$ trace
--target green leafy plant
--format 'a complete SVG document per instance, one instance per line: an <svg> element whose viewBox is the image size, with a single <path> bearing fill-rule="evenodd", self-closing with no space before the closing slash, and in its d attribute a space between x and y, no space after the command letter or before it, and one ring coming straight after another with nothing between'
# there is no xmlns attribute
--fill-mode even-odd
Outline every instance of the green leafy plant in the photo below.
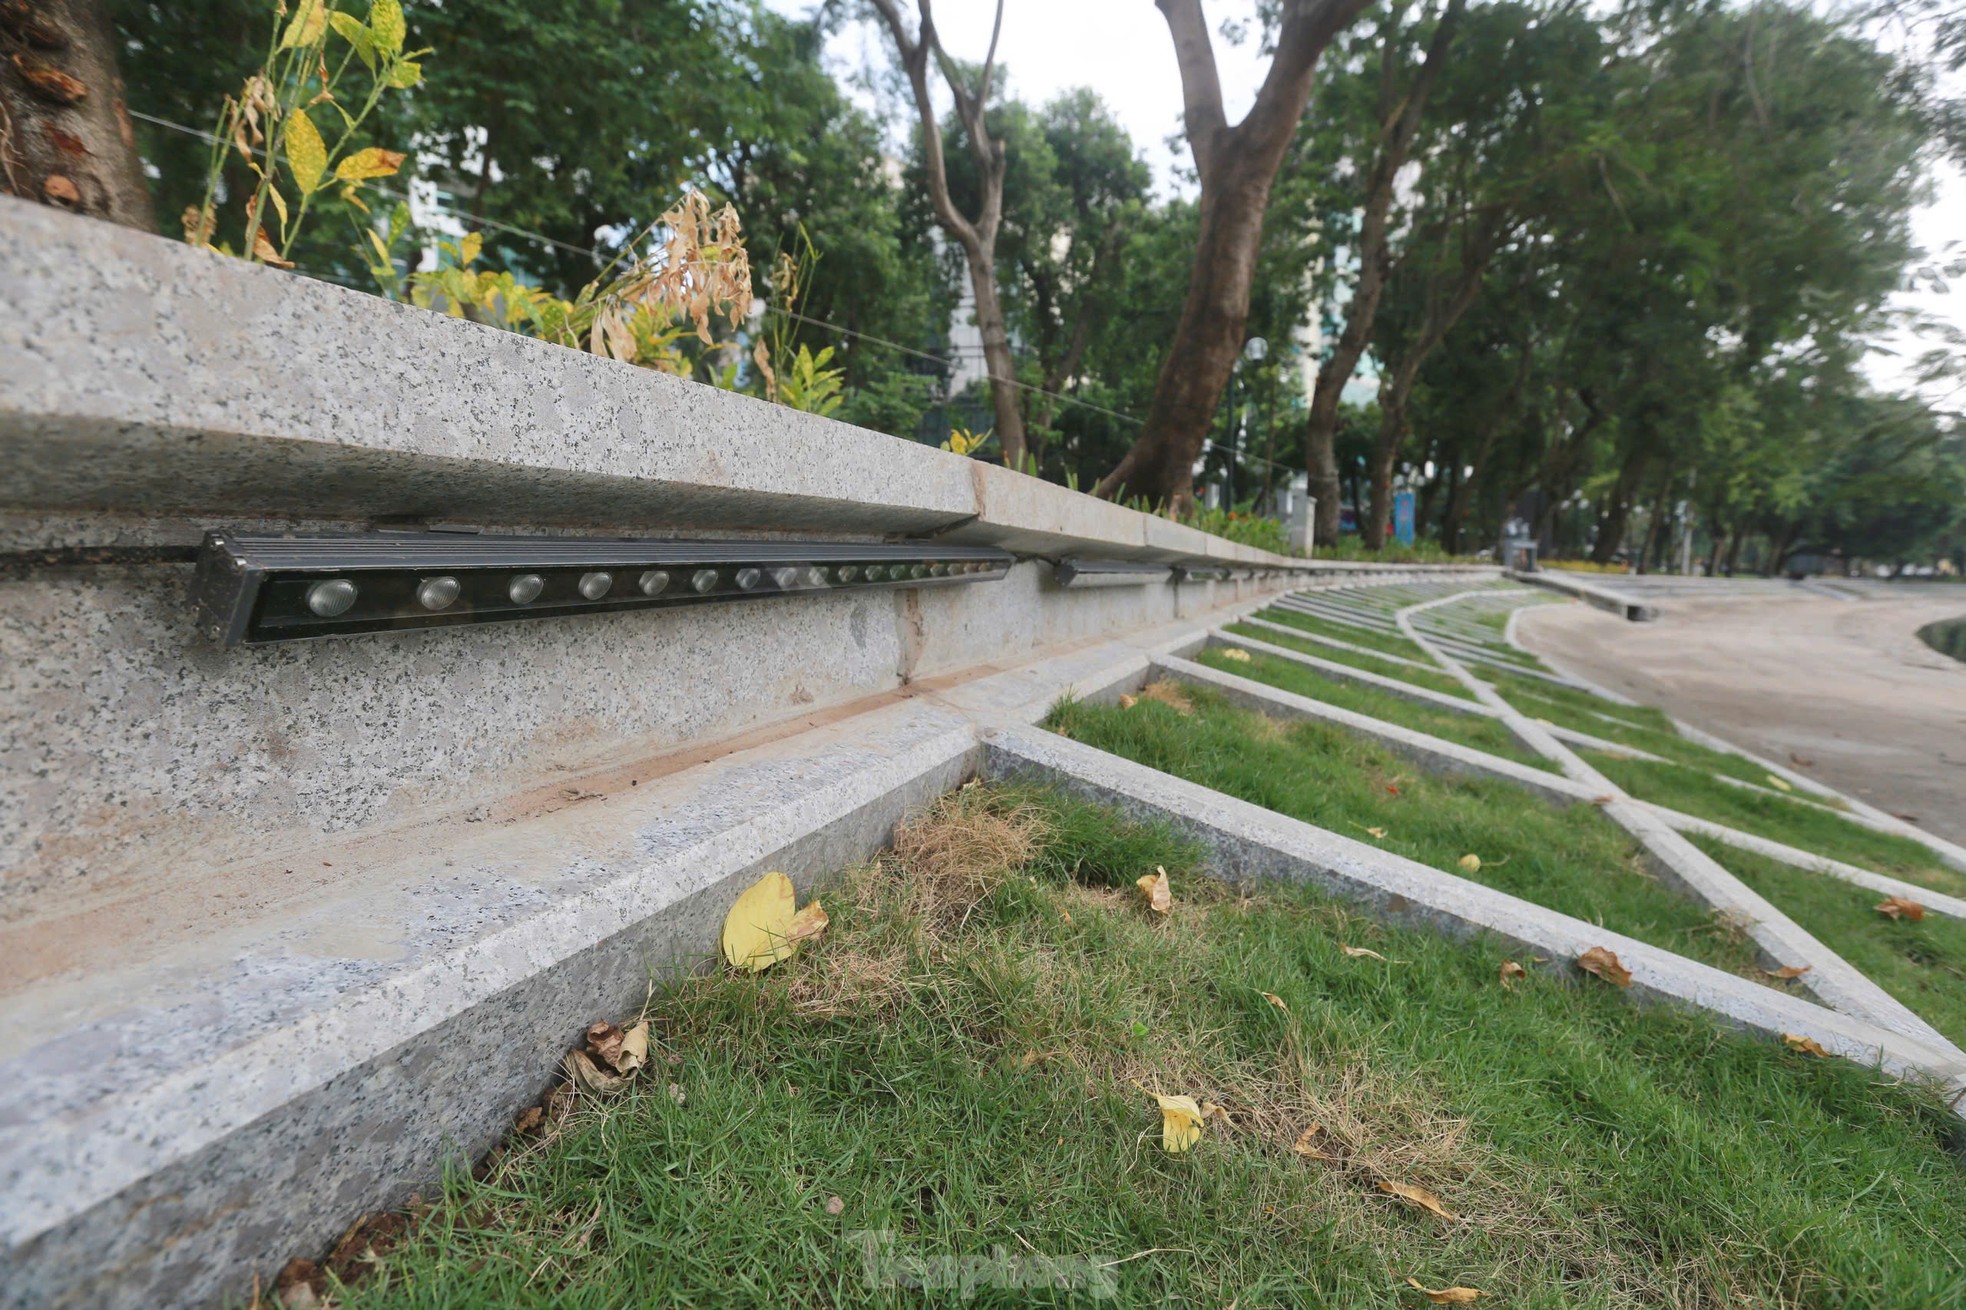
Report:
<svg viewBox="0 0 1966 1310"><path fill-rule="evenodd" d="M317 198L330 193L365 213L369 211L359 192L368 181L397 174L405 155L376 146L355 147L361 128L386 93L413 88L422 78L421 59L429 50L405 51L406 25L400 0L373 0L365 20L333 7L327 0L303 0L290 12L283 0L277 5L265 59L236 95L224 101L208 162L204 199L181 217L187 242L225 253L236 253L220 240L218 204L223 172L230 154L236 151L256 180L243 205L243 236L238 254L279 267L293 267L288 253ZM369 82L359 101L350 101L353 64L361 63ZM330 125L325 136L317 119Z"/></svg>
<svg viewBox="0 0 1966 1310"><path fill-rule="evenodd" d="M804 343L800 343L791 364L776 377L776 401L794 409L830 417L843 402L843 370L827 367L834 354L833 346L823 347L815 357Z"/></svg>
<svg viewBox="0 0 1966 1310"><path fill-rule="evenodd" d="M1278 520L1254 514L1246 505L1232 510L1201 508L1181 520L1184 524L1223 538L1278 554L1291 554L1287 531Z"/></svg>

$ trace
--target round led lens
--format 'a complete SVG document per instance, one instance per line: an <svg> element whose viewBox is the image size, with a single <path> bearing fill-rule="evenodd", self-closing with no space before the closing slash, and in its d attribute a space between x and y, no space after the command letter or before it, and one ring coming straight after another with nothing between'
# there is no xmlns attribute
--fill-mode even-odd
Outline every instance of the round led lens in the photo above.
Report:
<svg viewBox="0 0 1966 1310"><path fill-rule="evenodd" d="M912 566L909 571L912 578L917 579L924 577L928 571L927 566L919 564Z"/></svg>
<svg viewBox="0 0 1966 1310"><path fill-rule="evenodd" d="M516 604L528 604L537 599L543 591L544 585L543 577L536 574L522 574L514 577L509 584L508 591L509 599Z"/></svg>
<svg viewBox="0 0 1966 1310"><path fill-rule="evenodd" d="M762 582L763 576L761 569L753 567L745 567L738 570L735 576L735 580L739 588L749 591L754 589Z"/></svg>
<svg viewBox="0 0 1966 1310"><path fill-rule="evenodd" d="M578 589L582 596L591 601L599 600L607 594L612 584L612 576L606 572L597 571L583 574L578 583Z"/></svg>
<svg viewBox="0 0 1966 1310"><path fill-rule="evenodd" d="M700 595L708 592L718 584L718 571L706 568L696 571L691 580L691 586Z"/></svg>
<svg viewBox="0 0 1966 1310"><path fill-rule="evenodd" d="M357 597L357 587L348 579L331 579L313 584L306 592L306 603L310 611L319 617L332 618L345 613L353 606Z"/></svg>
<svg viewBox="0 0 1966 1310"><path fill-rule="evenodd" d="M781 589L790 589L800 584L803 580L803 570L789 565L772 570L772 577L775 584Z"/></svg>
<svg viewBox="0 0 1966 1310"><path fill-rule="evenodd" d="M642 573L638 581L639 588L644 595L653 597L664 591L669 584L670 576L665 570L649 570Z"/></svg>
<svg viewBox="0 0 1966 1310"><path fill-rule="evenodd" d="M826 584L826 578L825 571L821 568L814 566L805 570L805 583L809 586L818 587Z"/></svg>
<svg viewBox="0 0 1966 1310"><path fill-rule="evenodd" d="M458 598L461 589L458 580L452 576L439 576L422 580L416 593L419 604L427 610L436 611L446 608Z"/></svg>
<svg viewBox="0 0 1966 1310"><path fill-rule="evenodd" d="M838 567L835 571L835 578L842 583L849 583L854 581L858 578L860 570L857 566L846 565Z"/></svg>
<svg viewBox="0 0 1966 1310"><path fill-rule="evenodd" d="M900 580L908 577L908 566L901 564L892 565L888 570L888 575L891 580Z"/></svg>

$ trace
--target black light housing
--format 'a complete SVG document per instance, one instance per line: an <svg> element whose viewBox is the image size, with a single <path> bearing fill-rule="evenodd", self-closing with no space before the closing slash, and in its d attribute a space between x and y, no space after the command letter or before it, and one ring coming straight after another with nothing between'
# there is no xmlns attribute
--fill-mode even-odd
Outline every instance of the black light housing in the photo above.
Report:
<svg viewBox="0 0 1966 1310"><path fill-rule="evenodd" d="M1015 557L1002 550L921 543L884 545L801 541L656 541L411 532L305 538L208 532L200 549L194 585L198 630L224 647L364 633L601 613L852 589L935 586L994 580L1005 576Z"/></svg>
<svg viewBox="0 0 1966 1310"><path fill-rule="evenodd" d="M1057 560L1053 573L1060 586L1083 585L1094 583L1108 585L1140 585L1167 580L1170 575L1170 565L1141 561L1102 559L1079 557L1066 557Z"/></svg>

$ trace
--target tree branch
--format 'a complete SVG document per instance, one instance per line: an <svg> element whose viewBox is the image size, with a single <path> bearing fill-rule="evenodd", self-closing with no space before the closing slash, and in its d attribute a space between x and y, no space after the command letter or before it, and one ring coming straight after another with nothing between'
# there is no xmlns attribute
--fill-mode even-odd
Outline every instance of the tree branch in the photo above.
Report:
<svg viewBox="0 0 1966 1310"><path fill-rule="evenodd" d="M911 36L895 0L872 0L875 9L890 32L913 93L921 126L925 174L934 211L941 224L969 250L980 248L980 238L975 226L957 210L950 193L940 131L928 87L927 65L932 46L937 47L926 0L922 4L921 40ZM960 106L962 96L958 84L952 82Z"/></svg>
<svg viewBox="0 0 1966 1310"><path fill-rule="evenodd" d="M1184 125L1198 172L1205 177L1212 171L1219 137L1228 131L1216 61L1200 0L1156 0L1170 30L1182 84Z"/></svg>

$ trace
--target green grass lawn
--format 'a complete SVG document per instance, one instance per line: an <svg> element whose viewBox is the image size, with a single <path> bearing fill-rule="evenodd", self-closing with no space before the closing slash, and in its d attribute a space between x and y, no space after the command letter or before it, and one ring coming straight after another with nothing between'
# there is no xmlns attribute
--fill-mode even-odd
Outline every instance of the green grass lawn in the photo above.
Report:
<svg viewBox="0 0 1966 1310"><path fill-rule="evenodd" d="M1420 646L1399 634L1382 632L1288 609L1273 607L1259 612L1256 617L1309 632L1425 663L1434 663L1432 657Z"/></svg>
<svg viewBox="0 0 1966 1310"><path fill-rule="evenodd" d="M1429 776L1364 738L1336 726L1307 721L1287 727L1234 707L1205 688L1193 688L1191 714L1146 698L1130 709L1068 702L1054 711L1051 726L1072 738L1284 814L1762 982L1751 943L1717 924L1709 909L1663 886L1645 867L1639 845L1591 806L1555 807L1512 783L1478 779L1445 779ZM1479 871L1464 871L1458 862L1469 853L1481 859Z"/></svg>
<svg viewBox="0 0 1966 1310"><path fill-rule="evenodd" d="M1681 736L1666 715L1649 707L1623 707L1583 691L1502 675L1487 679L1509 702L1526 715L1658 755L1665 759L1768 787L1769 770L1736 753L1713 750Z"/></svg>
<svg viewBox="0 0 1966 1310"><path fill-rule="evenodd" d="M1884 898L1877 893L1831 877L1802 870L1696 835L1691 840L1864 974L1958 1044L1966 1044L1966 923L1928 913L1922 921L1892 920L1873 908Z"/></svg>
<svg viewBox="0 0 1966 1310"><path fill-rule="evenodd" d="M1460 698L1472 700L1474 695L1449 673L1437 667L1417 668L1278 632L1272 629L1254 627L1245 623L1227 625L1225 632L1282 647Z"/></svg>
<svg viewBox="0 0 1966 1310"><path fill-rule="evenodd" d="M1503 723L1485 714L1469 714L1408 700L1386 690L1325 675L1283 659L1252 652L1249 662L1229 660L1219 648L1210 648L1197 655L1196 662L1221 671L1257 680L1287 691L1552 772L1557 767L1520 742Z"/></svg>
<svg viewBox="0 0 1966 1310"><path fill-rule="evenodd" d="M1864 868L1894 876L1953 895L1966 895L1966 875L1942 865L1929 849L1911 839L1871 830L1822 807L1729 786L1686 767L1612 758L1600 752L1581 752L1593 765L1632 796Z"/></svg>
<svg viewBox="0 0 1966 1310"><path fill-rule="evenodd" d="M415 1211L404 1238L375 1259L342 1262L365 1277L335 1300L352 1307L823 1307L986 1306L1425 1307L1405 1280L1473 1286L1508 1307L1945 1306L1966 1297L1966 1225L1960 1164L1945 1149L1958 1123L1922 1094L1851 1065L1724 1033L1702 1016L1634 1005L1611 987L1535 975L1507 990L1497 983L1500 948L1376 926L1305 890L1271 885L1232 895L1191 872L1194 853L1161 834L1047 796L976 789L932 820L959 833L846 877L823 895L835 921L823 940L766 974L698 976L655 996L653 1074L613 1101L584 1103ZM1141 1088L1206 1098L1226 1108L1187 1154L1160 1150L1160 1115ZM1125 883L1156 862L1174 875L1175 912L1158 921ZM966 1261L984 1285L926 1290L882 1281L956 1272L931 1260ZM1456 1219L1442 1219L1384 1193L1382 1180L1431 1189ZM1105 1297L1047 1287L1042 1259L1091 1281ZM1314 1159L1291 1149L1313 1124ZM1376 949L1387 961L1346 956L1346 945ZM992 1286L1005 1272L1041 1285Z"/></svg>

